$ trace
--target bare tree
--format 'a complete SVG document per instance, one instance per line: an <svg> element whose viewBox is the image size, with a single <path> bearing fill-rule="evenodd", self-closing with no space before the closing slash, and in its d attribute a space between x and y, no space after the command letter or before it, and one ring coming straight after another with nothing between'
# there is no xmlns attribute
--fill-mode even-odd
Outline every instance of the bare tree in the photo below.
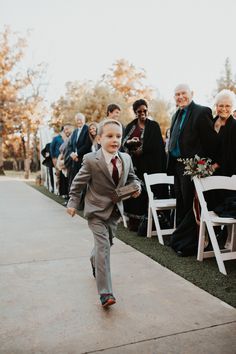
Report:
<svg viewBox="0 0 236 354"><path fill-rule="evenodd" d="M224 67L224 71L222 72L221 76L217 81L217 87L216 92L220 92L223 89L228 89L236 93L236 76L233 75L230 59L227 57L225 61Z"/></svg>

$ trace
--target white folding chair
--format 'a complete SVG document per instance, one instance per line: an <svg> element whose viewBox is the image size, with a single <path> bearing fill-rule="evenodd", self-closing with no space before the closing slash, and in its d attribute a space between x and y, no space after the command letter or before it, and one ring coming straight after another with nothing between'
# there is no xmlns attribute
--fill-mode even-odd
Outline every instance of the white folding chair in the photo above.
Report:
<svg viewBox="0 0 236 354"><path fill-rule="evenodd" d="M236 191L236 175L231 177L219 176L213 176L204 178L200 178L194 177L193 179L198 197L201 208L201 214L199 234L198 252L197 259L199 261L203 261L204 258L214 257L215 256L220 272L227 275L224 263L227 260L236 259L236 238L235 234L236 228L236 219L232 218L219 217L213 211L209 211L207 205L203 192L210 190L223 189L232 190ZM214 228L213 226L222 226L227 224L228 230L228 240L231 242L227 242L227 249L220 249L217 240ZM204 251L204 247L206 235L206 228L207 228L210 240L211 240L213 251Z"/></svg>
<svg viewBox="0 0 236 354"><path fill-rule="evenodd" d="M174 176L168 176L164 173L160 173L150 174L144 173L144 178L146 186L148 197L149 198L148 215L147 237L151 237L153 235L157 235L160 243L164 246L163 235L167 235L172 234L175 228L167 229L161 229L157 213L157 211L171 210L176 209L176 199L155 199L152 191L150 186L161 184L165 184L174 185ZM156 231L152 231L152 217L155 223ZM175 225L175 220L174 223Z"/></svg>
<svg viewBox="0 0 236 354"><path fill-rule="evenodd" d="M124 227L127 228L128 227L127 224L126 217L123 213L121 216Z"/></svg>

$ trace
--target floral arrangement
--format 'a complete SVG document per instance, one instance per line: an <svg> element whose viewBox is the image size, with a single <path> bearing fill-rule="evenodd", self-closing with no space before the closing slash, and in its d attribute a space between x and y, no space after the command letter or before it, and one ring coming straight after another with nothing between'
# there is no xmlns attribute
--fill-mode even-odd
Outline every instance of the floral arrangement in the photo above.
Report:
<svg viewBox="0 0 236 354"><path fill-rule="evenodd" d="M191 176L191 179L195 176L199 178L207 177L212 175L214 173L215 169L214 165L212 165L212 160L209 158L201 158L197 155L196 155L192 158L179 158L178 161L182 162L185 166L185 170L184 175L188 175Z"/></svg>

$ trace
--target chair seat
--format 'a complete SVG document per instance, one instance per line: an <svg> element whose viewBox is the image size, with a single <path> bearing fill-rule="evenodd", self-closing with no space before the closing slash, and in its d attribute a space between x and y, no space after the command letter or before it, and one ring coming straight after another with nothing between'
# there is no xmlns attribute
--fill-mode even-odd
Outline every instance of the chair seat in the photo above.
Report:
<svg viewBox="0 0 236 354"><path fill-rule="evenodd" d="M229 224L233 224L235 223L236 225L236 219L234 218L219 217L215 212L211 211L210 210L209 214L211 221L211 222L215 224L214 226L219 225Z"/></svg>
<svg viewBox="0 0 236 354"><path fill-rule="evenodd" d="M172 208L176 208L176 199L161 199L155 200L155 198L152 202L153 207L155 207L157 209L164 209L164 208L168 209Z"/></svg>

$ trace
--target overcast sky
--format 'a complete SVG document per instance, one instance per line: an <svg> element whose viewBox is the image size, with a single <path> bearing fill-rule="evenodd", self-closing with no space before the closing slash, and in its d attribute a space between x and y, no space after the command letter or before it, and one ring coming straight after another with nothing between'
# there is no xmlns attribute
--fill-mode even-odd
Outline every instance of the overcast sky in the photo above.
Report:
<svg viewBox="0 0 236 354"><path fill-rule="evenodd" d="M230 0L91 0L0 0L0 30L2 31L5 25L10 25L13 30L25 33L27 29L32 29L27 56L27 62L31 65L44 61L48 63L48 75L49 87L47 93L47 97L49 101L57 99L59 95L64 93L64 85L66 81L81 80L98 80L112 65L117 59L124 58L139 68L145 68L147 75L147 83L158 89L160 96L168 100L172 100L174 87L179 83L184 82L189 83L195 94L195 101L202 104L207 104L223 68L226 57L230 58L233 70L236 74L236 0Z"/></svg>

